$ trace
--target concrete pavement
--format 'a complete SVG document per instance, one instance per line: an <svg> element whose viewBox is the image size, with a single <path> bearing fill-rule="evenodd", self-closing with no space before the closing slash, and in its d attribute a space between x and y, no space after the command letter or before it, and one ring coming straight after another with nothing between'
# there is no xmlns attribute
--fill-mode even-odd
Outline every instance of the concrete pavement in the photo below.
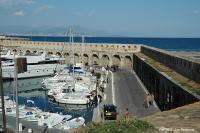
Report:
<svg viewBox="0 0 200 133"><path fill-rule="evenodd" d="M122 118L126 108L130 109L129 110L130 115L132 115L138 117L142 117L147 116L160 111L158 107L157 109L157 106L152 106L148 108L146 108L143 106L144 100L146 96L145 88L141 84L136 77L136 76L133 71L123 70L118 70L118 71L113 73L113 77L114 91L115 94L113 94L115 100L117 100L113 102L116 103L117 109L118 107L119 116Z"/></svg>

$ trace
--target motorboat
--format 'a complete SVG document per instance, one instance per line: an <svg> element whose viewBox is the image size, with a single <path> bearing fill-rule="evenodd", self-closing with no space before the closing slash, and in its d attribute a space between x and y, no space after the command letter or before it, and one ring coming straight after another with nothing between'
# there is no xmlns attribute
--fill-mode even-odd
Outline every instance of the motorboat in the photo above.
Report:
<svg viewBox="0 0 200 133"><path fill-rule="evenodd" d="M23 73L20 73L17 75L19 79L22 78L29 78L36 77L49 76L55 74L55 72L61 71L66 65L59 64L60 61L64 59L62 58L57 58L53 57L51 58L49 57L47 58L45 53L41 52L43 53L41 53L37 55L36 54L26 55L20 56L22 55L17 55L15 58L22 57L26 58L27 62L27 71ZM5 79L10 79L14 78L14 70L15 72L14 66L14 62L13 64L14 55L6 55L4 58L2 70L2 77Z"/></svg>
<svg viewBox="0 0 200 133"><path fill-rule="evenodd" d="M72 116L70 115L66 115L55 113L51 113L47 112L46 115L42 115L39 120L38 123L38 125L42 126L43 125L47 125L49 129L50 128L55 127L57 125L72 118Z"/></svg>
<svg viewBox="0 0 200 133"><path fill-rule="evenodd" d="M79 117L72 119L68 121L67 121L64 123L56 127L59 129L67 130L74 129L78 127L86 125L85 124L85 119L82 117Z"/></svg>
<svg viewBox="0 0 200 133"><path fill-rule="evenodd" d="M78 104L82 105L89 104L90 102L89 98L86 97L86 95L84 95L81 93L60 93L54 96L56 102L63 104L75 104L80 105Z"/></svg>

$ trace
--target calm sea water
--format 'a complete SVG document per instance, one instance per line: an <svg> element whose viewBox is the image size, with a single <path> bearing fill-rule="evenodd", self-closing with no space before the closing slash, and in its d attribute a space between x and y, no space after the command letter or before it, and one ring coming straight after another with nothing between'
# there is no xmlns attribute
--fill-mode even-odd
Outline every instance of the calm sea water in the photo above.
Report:
<svg viewBox="0 0 200 133"><path fill-rule="evenodd" d="M200 38L137 38L119 37L85 37L84 40L88 43L110 43L129 44L143 44L167 50L173 50L196 51L200 51ZM63 37L37 36L17 36L20 37L24 37L28 38L33 41L44 41L61 42L67 42L69 41L69 37ZM74 37L74 42L82 42L82 38L80 37Z"/></svg>
<svg viewBox="0 0 200 133"><path fill-rule="evenodd" d="M18 80L19 96L19 104L23 105L24 104L29 106L33 106L38 107L44 111L55 112L61 112L64 114L70 114L74 117L83 116L87 122L91 121L93 114L93 107L91 106L82 105L78 106L79 105L74 105L58 104L51 101L47 96L47 91L44 91L44 90L41 83L44 77L40 78L24 79L20 79ZM5 95L10 96L11 99L13 99L13 93L15 93L13 89L14 87L14 81L4 81L3 84L4 91ZM34 105L26 102L28 101L26 100L30 100L34 101L35 104Z"/></svg>

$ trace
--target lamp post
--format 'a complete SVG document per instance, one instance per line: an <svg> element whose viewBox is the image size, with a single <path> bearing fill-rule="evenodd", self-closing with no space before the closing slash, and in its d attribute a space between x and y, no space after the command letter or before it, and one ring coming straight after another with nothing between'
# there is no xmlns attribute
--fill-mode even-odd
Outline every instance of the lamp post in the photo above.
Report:
<svg viewBox="0 0 200 133"><path fill-rule="evenodd" d="M7 131L6 128L6 120L5 111L4 98L3 84L2 79L2 70L1 57L1 53L0 56L0 89L1 97L2 109L3 123L3 131L6 132ZM2 47L0 44L0 50L1 52L1 47ZM1 41L2 43L2 38Z"/></svg>
<svg viewBox="0 0 200 133"><path fill-rule="evenodd" d="M15 54L17 53L14 53L14 69L15 67L14 76L15 85L16 99L16 133L19 133L19 111L18 108L19 110L18 105L18 79L17 75L18 77L18 72L17 59Z"/></svg>

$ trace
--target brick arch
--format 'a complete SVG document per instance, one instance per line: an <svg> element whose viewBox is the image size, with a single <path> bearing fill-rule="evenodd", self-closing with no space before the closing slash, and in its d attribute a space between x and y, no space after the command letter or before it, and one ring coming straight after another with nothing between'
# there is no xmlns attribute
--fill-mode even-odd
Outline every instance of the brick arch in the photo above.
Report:
<svg viewBox="0 0 200 133"><path fill-rule="evenodd" d="M102 54L101 62L102 66L106 67L109 66L110 59L108 55L104 54L103 56Z"/></svg>
<svg viewBox="0 0 200 133"><path fill-rule="evenodd" d="M113 55L112 60L112 65L121 66L120 63L121 65L121 57L118 55Z"/></svg>

